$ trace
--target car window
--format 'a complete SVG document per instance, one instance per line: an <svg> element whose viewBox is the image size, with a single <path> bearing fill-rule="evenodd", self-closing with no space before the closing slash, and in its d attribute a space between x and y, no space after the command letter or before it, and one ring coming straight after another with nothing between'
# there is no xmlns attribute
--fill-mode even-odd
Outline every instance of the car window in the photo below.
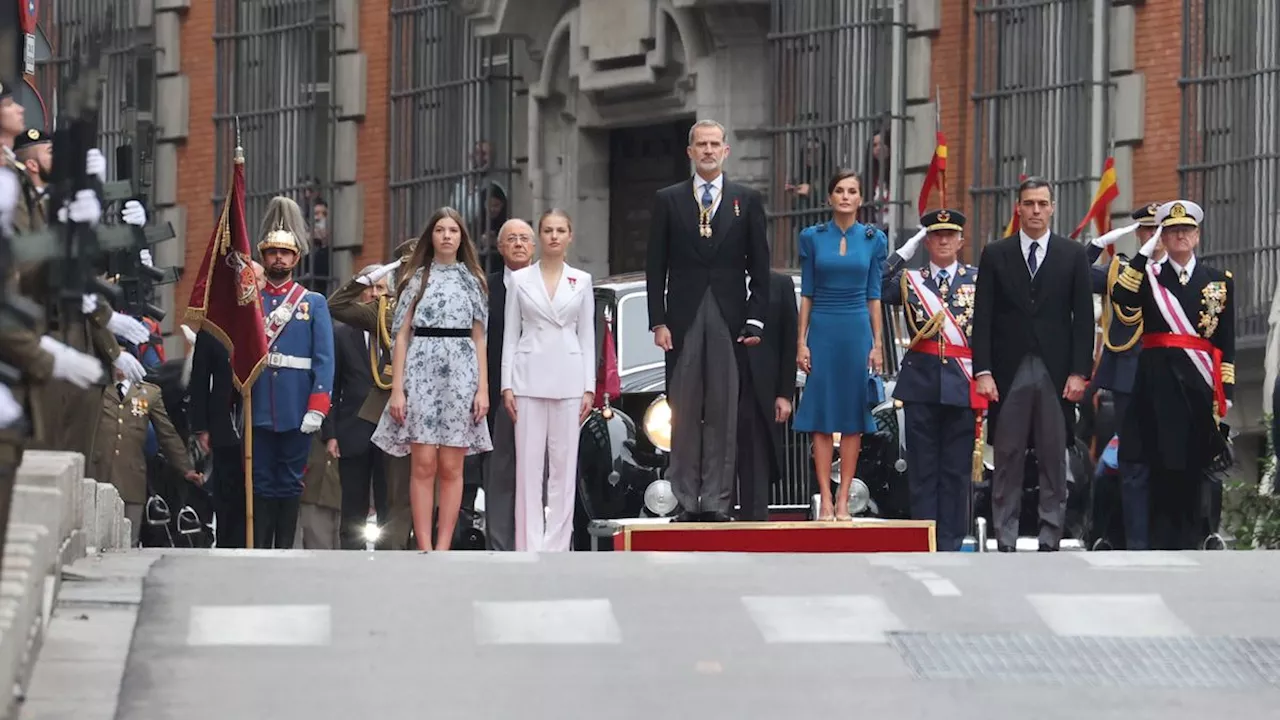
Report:
<svg viewBox="0 0 1280 720"><path fill-rule="evenodd" d="M618 304L618 316L615 326L617 332L618 350L618 363L620 372L634 369L643 366L664 363L664 352L653 343L653 336L648 327L648 315L646 305L647 295L644 291L625 295Z"/></svg>

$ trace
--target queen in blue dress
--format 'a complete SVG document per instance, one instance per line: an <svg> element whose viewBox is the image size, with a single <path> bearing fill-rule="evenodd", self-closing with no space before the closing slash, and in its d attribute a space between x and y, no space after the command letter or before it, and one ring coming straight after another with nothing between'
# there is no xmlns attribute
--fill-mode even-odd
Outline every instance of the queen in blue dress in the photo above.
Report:
<svg viewBox="0 0 1280 720"><path fill-rule="evenodd" d="M869 374L883 372L881 296L881 268L888 251L886 236L877 228L854 221L862 202L861 181L852 171L839 171L828 183L828 199L834 214L830 221L803 230L798 240L802 277L797 356L798 367L808 376L794 422L794 430L811 433L816 474L821 498L820 520L850 520L849 493L857 462L841 463L841 489L833 507L830 471L833 453L833 435L839 432L841 458L858 458L862 433L874 430L868 387Z"/></svg>

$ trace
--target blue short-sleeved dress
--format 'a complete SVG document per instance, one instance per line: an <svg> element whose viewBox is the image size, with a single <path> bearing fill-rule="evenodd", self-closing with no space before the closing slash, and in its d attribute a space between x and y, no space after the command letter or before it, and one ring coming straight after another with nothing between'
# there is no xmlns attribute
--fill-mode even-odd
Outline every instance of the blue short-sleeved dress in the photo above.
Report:
<svg viewBox="0 0 1280 720"><path fill-rule="evenodd" d="M860 433L873 431L875 427L868 398L868 357L873 346L872 328L867 301L881 299L881 265L887 256L887 240L881 230L857 222L844 234L832 220L803 230L799 238L799 252L802 274L802 295L812 301L807 341L812 365L794 421L794 429L801 432L832 433ZM846 254L841 257L839 248L842 236L846 239Z"/></svg>

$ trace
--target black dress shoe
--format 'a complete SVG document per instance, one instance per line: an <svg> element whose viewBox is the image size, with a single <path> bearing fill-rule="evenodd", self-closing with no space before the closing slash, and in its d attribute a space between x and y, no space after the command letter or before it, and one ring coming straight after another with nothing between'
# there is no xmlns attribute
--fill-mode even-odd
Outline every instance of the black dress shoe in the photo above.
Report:
<svg viewBox="0 0 1280 720"><path fill-rule="evenodd" d="M710 513L704 517L704 521L709 522L731 522L732 520L731 516L725 512L718 511Z"/></svg>
<svg viewBox="0 0 1280 720"><path fill-rule="evenodd" d="M1038 550L1040 552L1056 552L1060 549L1058 547L1044 543L1040 543Z"/></svg>
<svg viewBox="0 0 1280 720"><path fill-rule="evenodd" d="M1009 553L1016 552L1016 548L1013 546L1001 544L998 544L998 552L1005 553Z"/></svg>
<svg viewBox="0 0 1280 720"><path fill-rule="evenodd" d="M683 511L674 518L674 522L700 522L702 519L701 514L689 511Z"/></svg>

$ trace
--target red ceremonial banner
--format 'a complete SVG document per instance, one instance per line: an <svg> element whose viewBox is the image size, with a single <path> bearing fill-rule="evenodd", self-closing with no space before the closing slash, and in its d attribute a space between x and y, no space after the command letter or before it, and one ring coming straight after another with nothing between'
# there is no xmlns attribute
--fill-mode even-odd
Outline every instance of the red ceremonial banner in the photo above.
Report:
<svg viewBox="0 0 1280 720"><path fill-rule="evenodd" d="M230 352L236 390L250 387L261 371L268 351L260 295L252 263L251 250L245 215L245 183L243 158L236 157L232 186L196 277L187 312L187 319L192 328L206 330L220 341Z"/></svg>

